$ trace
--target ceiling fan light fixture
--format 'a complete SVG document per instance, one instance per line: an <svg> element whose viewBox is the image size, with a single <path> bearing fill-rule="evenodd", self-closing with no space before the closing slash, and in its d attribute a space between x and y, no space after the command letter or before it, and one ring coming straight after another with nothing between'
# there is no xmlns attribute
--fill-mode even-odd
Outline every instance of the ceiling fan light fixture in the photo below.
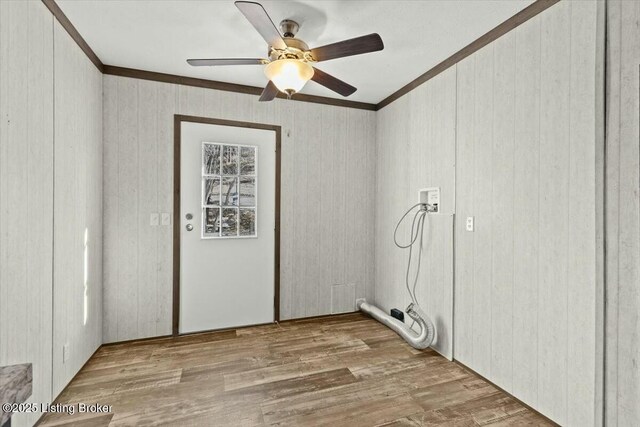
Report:
<svg viewBox="0 0 640 427"><path fill-rule="evenodd" d="M309 80L313 77L314 73L313 67L307 63L296 59L279 59L266 65L265 70L265 74L268 79L273 82L278 89L289 96L300 91Z"/></svg>
<svg viewBox="0 0 640 427"><path fill-rule="evenodd" d="M289 98L303 88L307 81L311 80L342 96L347 97L353 94L357 88L325 72L310 65L318 62L379 51L384 49L384 44L379 34L375 33L329 44L311 49L303 40L296 38L300 24L287 18L280 23L281 31L277 29L264 7L255 1L236 0L234 4L268 44L268 59L254 58L187 59L187 63L193 66L259 65L266 64L264 71L269 81L260 94L259 102L271 101L276 98L279 92L285 93Z"/></svg>

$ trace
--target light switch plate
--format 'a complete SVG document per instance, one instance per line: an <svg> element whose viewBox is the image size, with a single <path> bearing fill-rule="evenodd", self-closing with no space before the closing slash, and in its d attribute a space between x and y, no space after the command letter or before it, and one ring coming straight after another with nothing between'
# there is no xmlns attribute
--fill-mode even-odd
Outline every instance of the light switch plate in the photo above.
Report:
<svg viewBox="0 0 640 427"><path fill-rule="evenodd" d="M162 213L161 216L161 223L163 226L167 226L171 225L171 214L169 213Z"/></svg>
<svg viewBox="0 0 640 427"><path fill-rule="evenodd" d="M158 226L159 224L159 214L157 213L151 213L150 216L150 226Z"/></svg>
<svg viewBox="0 0 640 427"><path fill-rule="evenodd" d="M62 351L62 355L63 363L66 363L69 357L69 347L68 343L67 343L63 345Z"/></svg>
<svg viewBox="0 0 640 427"><path fill-rule="evenodd" d="M466 230L470 232L473 232L474 230L474 218L473 216L469 216L466 220Z"/></svg>

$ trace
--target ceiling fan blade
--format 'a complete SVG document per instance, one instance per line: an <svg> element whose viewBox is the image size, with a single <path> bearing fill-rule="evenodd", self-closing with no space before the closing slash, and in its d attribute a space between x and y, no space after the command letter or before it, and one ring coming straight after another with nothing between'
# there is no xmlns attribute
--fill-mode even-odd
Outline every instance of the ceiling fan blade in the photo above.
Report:
<svg viewBox="0 0 640 427"><path fill-rule="evenodd" d="M278 49L286 49L287 47L280 33L263 7L259 3L244 1L236 1L235 5L243 14L266 41L271 46Z"/></svg>
<svg viewBox="0 0 640 427"><path fill-rule="evenodd" d="M187 63L193 66L213 66L236 65L260 65L264 63L262 59L256 58L223 58L219 59L188 59Z"/></svg>
<svg viewBox="0 0 640 427"><path fill-rule="evenodd" d="M378 34L374 33L368 35L346 40L316 48L311 49L311 53L315 60L319 62L344 57L379 51L384 49L384 45L381 38Z"/></svg>
<svg viewBox="0 0 640 427"><path fill-rule="evenodd" d="M314 67L314 74L312 80L343 96L347 97L354 93L357 89L349 84L326 73Z"/></svg>
<svg viewBox="0 0 640 427"><path fill-rule="evenodd" d="M271 80L264 89L259 99L260 102L271 101L276 97L279 91L275 85Z"/></svg>

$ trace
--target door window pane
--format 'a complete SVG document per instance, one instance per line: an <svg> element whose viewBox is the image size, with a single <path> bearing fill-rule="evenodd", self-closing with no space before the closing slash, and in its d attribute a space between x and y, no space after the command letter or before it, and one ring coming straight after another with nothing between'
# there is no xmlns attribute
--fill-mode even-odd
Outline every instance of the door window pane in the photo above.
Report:
<svg viewBox="0 0 640 427"><path fill-rule="evenodd" d="M241 147L240 152L240 175L255 175L256 166L255 168L256 148L254 147Z"/></svg>
<svg viewBox="0 0 640 427"><path fill-rule="evenodd" d="M214 178L205 178L204 183L203 206L220 206L220 177Z"/></svg>
<svg viewBox="0 0 640 427"><path fill-rule="evenodd" d="M240 206L253 207L256 205L256 197L255 178L251 177L240 177L240 199L239 204Z"/></svg>
<svg viewBox="0 0 640 427"><path fill-rule="evenodd" d="M221 229L221 233L223 237L237 236L238 208L222 208Z"/></svg>
<svg viewBox="0 0 640 427"><path fill-rule="evenodd" d="M257 237L257 147L209 142L202 142L202 238Z"/></svg>
<svg viewBox="0 0 640 427"><path fill-rule="evenodd" d="M255 209L244 209L240 208L240 228L239 235L245 237L252 236L256 236L256 214Z"/></svg>
<svg viewBox="0 0 640 427"><path fill-rule="evenodd" d="M222 206L238 206L238 177L224 177L222 180Z"/></svg>
<svg viewBox="0 0 640 427"><path fill-rule="evenodd" d="M220 175L220 158L221 144L216 144L204 143L203 146L203 174L208 175Z"/></svg>
<svg viewBox="0 0 640 427"><path fill-rule="evenodd" d="M220 208L204 208L204 218L203 228L205 236L213 236L218 237L220 233Z"/></svg>
<svg viewBox="0 0 640 427"><path fill-rule="evenodd" d="M238 175L238 147L229 145L223 145L222 170L222 175Z"/></svg>

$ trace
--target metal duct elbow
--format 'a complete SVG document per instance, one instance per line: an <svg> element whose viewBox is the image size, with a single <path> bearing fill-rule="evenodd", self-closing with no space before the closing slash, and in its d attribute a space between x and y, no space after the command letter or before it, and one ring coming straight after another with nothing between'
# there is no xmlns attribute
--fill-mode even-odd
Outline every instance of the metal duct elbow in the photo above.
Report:
<svg viewBox="0 0 640 427"><path fill-rule="evenodd" d="M420 333L417 333L403 322L391 316L373 305L369 304L363 299L357 301L357 308L361 311L369 315L393 330L405 340L408 344L417 349L424 349L429 347L435 339L435 329L432 322L421 309L418 305L411 303L406 310L407 315L413 319L421 328Z"/></svg>

